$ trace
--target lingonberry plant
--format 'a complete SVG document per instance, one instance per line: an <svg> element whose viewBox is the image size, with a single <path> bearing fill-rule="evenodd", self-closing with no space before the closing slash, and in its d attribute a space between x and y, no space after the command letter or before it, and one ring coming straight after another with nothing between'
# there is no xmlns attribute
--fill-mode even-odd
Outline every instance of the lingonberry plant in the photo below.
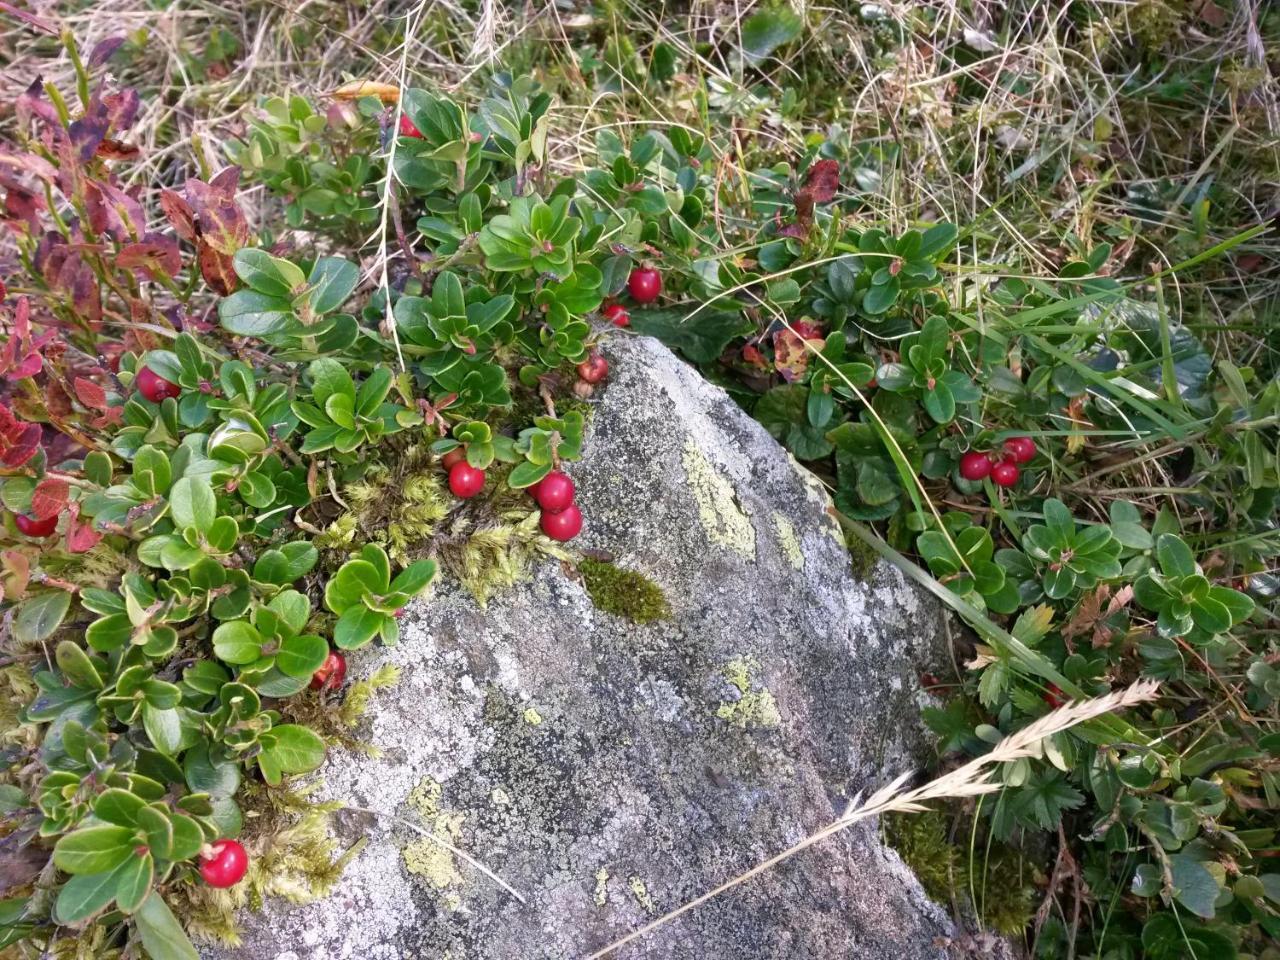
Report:
<svg viewBox="0 0 1280 960"><path fill-rule="evenodd" d="M251 776L271 786L320 766L326 745L315 729L294 720L299 702L332 703L346 679L345 651L398 640L401 612L438 574L429 536L400 564L381 544L316 537L343 507L339 492L405 459L443 458L455 510L495 485L538 488L541 530L558 542L578 536L584 521L563 466L582 456L584 405L608 370L592 331L608 277L615 294L627 280L618 232L639 238L644 218L593 207L547 175L544 113L549 102L526 84L513 84L475 113L423 91L405 91L397 109L376 100L338 101L325 113L298 98L266 103L236 155L269 188L287 196L286 222L347 240L366 230L395 153L393 215L421 208L421 248L405 248L392 282L361 290L358 267L344 256L262 249L240 209L236 167L174 189L124 188L119 174L136 154L125 139L139 102L133 91L96 87L68 39L80 76L76 105L51 86L33 86L17 102L20 142L7 149L6 225L20 256L0 309L7 337L0 414L0 497L9 517L1 561L8 675L38 691L20 717L33 733L5 755L0 795L26 856L0 913L0 943L43 949L79 938L164 960L196 956L165 896L182 885L234 886L247 874L252 844L241 845L240 784Z"/></svg>

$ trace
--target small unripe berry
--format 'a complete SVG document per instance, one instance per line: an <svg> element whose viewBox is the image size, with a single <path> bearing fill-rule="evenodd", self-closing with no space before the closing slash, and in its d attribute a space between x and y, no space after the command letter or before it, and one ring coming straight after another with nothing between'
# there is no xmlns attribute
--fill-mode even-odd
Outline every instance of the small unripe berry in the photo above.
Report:
<svg viewBox="0 0 1280 960"><path fill-rule="evenodd" d="M649 267L637 267L631 271L628 280L628 290L632 298L638 303L650 303L656 300L660 294L662 289L661 277L658 271Z"/></svg>
<svg viewBox="0 0 1280 960"><path fill-rule="evenodd" d="M983 479L991 474L993 466L991 459L986 453L971 451L963 455L959 464L959 470L962 477L967 480L976 481Z"/></svg>
<svg viewBox="0 0 1280 960"><path fill-rule="evenodd" d="M574 501L575 487L573 480L564 473L557 471L552 471L537 484L537 488L533 495L535 500L542 510L550 512L562 511L571 505Z"/></svg>
<svg viewBox="0 0 1280 960"><path fill-rule="evenodd" d="M579 378L589 384L595 384L604 380L608 373L609 368L607 360L600 353L593 353L576 367Z"/></svg>
<svg viewBox="0 0 1280 960"><path fill-rule="evenodd" d="M449 470L448 484L451 491L455 496L465 499L475 496L483 489L485 481L485 471L474 468L465 462L458 462Z"/></svg>
<svg viewBox="0 0 1280 960"><path fill-rule="evenodd" d="M159 403L169 397L178 397L182 389L177 385L159 376L148 367L143 367L138 373L135 379L135 385L145 398L154 403Z"/></svg>
<svg viewBox="0 0 1280 960"><path fill-rule="evenodd" d="M345 657L341 652L331 650L322 665L313 675L310 685L311 689L320 690L336 690L341 688L344 682L347 668Z"/></svg>
<svg viewBox="0 0 1280 960"><path fill-rule="evenodd" d="M623 305L615 302L605 305L602 311L602 315L616 326L620 328L629 326L629 313Z"/></svg>
<svg viewBox="0 0 1280 960"><path fill-rule="evenodd" d="M1015 462L1020 464L1030 461L1036 454L1036 445L1030 437L1023 436L1006 439L1003 444L1004 453Z"/></svg>
<svg viewBox="0 0 1280 960"><path fill-rule="evenodd" d="M572 504L558 512L543 511L540 520L540 528L548 537L561 542L569 541L581 531L582 525L582 518L580 510L576 505Z"/></svg>
<svg viewBox="0 0 1280 960"><path fill-rule="evenodd" d="M451 470L457 464L465 461L466 457L466 449L460 446L443 455L441 462L443 467L447 470Z"/></svg>
<svg viewBox="0 0 1280 960"><path fill-rule="evenodd" d="M18 530L26 536L34 538L44 538L54 533L57 527L58 515L44 519L40 519L22 514L15 514L15 524Z"/></svg>
<svg viewBox="0 0 1280 960"><path fill-rule="evenodd" d="M1020 476L1020 471L1017 465L1010 460L1006 459L993 466L991 472L991 478L996 485L1003 487L1010 487L1017 483Z"/></svg>
<svg viewBox="0 0 1280 960"><path fill-rule="evenodd" d="M243 878L248 869L248 856L243 846L235 840L225 839L214 842L206 851L202 851L199 869L201 876L208 885L217 888L228 888L233 886Z"/></svg>

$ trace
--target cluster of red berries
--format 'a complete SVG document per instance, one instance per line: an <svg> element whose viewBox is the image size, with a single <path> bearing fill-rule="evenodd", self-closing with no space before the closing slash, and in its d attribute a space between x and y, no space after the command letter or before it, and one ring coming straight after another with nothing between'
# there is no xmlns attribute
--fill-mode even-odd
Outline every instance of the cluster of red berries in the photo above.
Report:
<svg viewBox="0 0 1280 960"><path fill-rule="evenodd" d="M629 274L627 286L631 299L640 304L646 304L654 302L662 292L662 278L657 270L650 267L637 267ZM616 302L609 302L602 309L602 316L618 327L627 327L630 323L629 312L623 304Z"/></svg>
<svg viewBox="0 0 1280 960"><path fill-rule="evenodd" d="M966 480L979 481L989 476L997 486L1010 487L1017 483L1020 476L1020 465L1029 461L1036 455L1036 445L1030 437L1021 436L1006 439L1003 444L1003 454L997 458L988 452L970 451L962 456L959 466L960 475Z"/></svg>
<svg viewBox="0 0 1280 960"><path fill-rule="evenodd" d="M541 510L540 528L548 537L561 542L569 541L582 530L582 514L575 502L576 489L572 478L555 469L540 481L527 489Z"/></svg>

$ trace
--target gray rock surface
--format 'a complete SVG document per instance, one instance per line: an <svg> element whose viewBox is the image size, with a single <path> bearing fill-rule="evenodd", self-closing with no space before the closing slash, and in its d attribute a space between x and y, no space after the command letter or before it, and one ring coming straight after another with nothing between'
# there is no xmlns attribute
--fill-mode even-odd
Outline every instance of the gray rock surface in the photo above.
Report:
<svg viewBox="0 0 1280 960"><path fill-rule="evenodd" d="M529 900L523 906L470 867L394 821L340 813L334 827L345 842L370 838L331 899L301 907L276 901L244 919L245 947L208 956L279 960L510 960L578 959L803 838L838 815L852 795L916 764L922 748L918 671L939 661L938 609L882 564L864 581L855 577L820 486L724 394L652 339L615 337L606 348L613 372L598 401L582 462L572 466L587 527L574 546L604 551L663 586L673 618L641 627L597 609L572 572L554 562L483 610L446 582L407 612L398 647L369 649L351 659L354 676L391 662L405 669L399 684L375 698L362 738L382 749L380 759L331 751L318 795L385 812L431 829L493 868ZM869 824L823 843L616 953L617 957L910 960L944 957L954 929Z"/></svg>

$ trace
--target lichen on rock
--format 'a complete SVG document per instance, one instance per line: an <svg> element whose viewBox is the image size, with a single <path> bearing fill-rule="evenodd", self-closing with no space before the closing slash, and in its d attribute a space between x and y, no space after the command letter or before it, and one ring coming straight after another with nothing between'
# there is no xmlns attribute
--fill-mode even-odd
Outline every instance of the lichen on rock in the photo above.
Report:
<svg viewBox="0 0 1280 960"><path fill-rule="evenodd" d="M915 674L936 661L938 608L882 563L855 580L821 493L767 433L719 390L651 339L617 336L604 345L612 368L573 475L586 526L574 546L661 585L670 616L638 624L600 609L573 566L548 558L483 607L446 572L430 598L407 607L396 647L368 647L349 658L352 677L394 665L401 680L374 700L357 732L380 756L334 748L317 780L317 796L385 815L334 814L331 828L340 850L367 836L332 900L303 906L269 900L261 914L244 914L244 945L207 956L248 960L399 960L406 956L486 960L576 960L793 844L838 815L840 801L918 764L929 741L919 721ZM661 928L621 956L689 960L731 955L767 960L942 960L953 926L867 824L848 831ZM433 859L423 847L414 874L404 850L422 838L399 821L419 823L486 864L527 899L523 906L460 858ZM753 721L739 725L717 709L754 696ZM430 797L427 814L412 804Z"/></svg>

